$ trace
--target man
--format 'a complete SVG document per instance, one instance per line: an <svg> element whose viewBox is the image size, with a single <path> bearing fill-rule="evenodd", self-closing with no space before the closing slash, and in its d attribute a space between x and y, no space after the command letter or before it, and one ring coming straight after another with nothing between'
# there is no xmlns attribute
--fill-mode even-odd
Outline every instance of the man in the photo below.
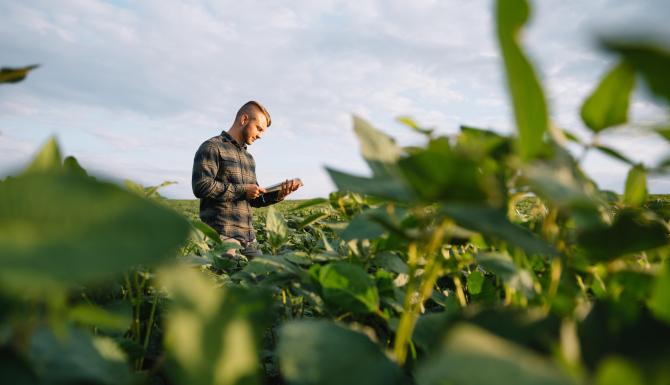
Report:
<svg viewBox="0 0 670 385"><path fill-rule="evenodd" d="M284 181L280 191L265 194L265 190L259 186L256 179L254 158L247 151L247 146L252 144L262 136L271 124L271 118L265 107L255 101L249 101L240 108L231 127L226 131L204 142L196 152L192 174L192 187L194 195L200 199L200 218L219 233L224 242L233 243L242 247L241 253L251 258L262 254L254 247L255 235L252 224L252 214L251 207L263 207L280 201L300 186L297 181ZM235 255L235 249L229 249L226 254Z"/></svg>

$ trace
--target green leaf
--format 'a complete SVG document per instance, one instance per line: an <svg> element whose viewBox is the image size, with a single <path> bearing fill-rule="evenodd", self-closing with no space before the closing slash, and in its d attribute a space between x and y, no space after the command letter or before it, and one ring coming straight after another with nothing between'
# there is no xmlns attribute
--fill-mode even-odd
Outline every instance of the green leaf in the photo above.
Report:
<svg viewBox="0 0 670 385"><path fill-rule="evenodd" d="M30 173L60 172L62 169L62 156L57 142L55 137L51 137L42 147L34 157L30 164L27 168L25 172Z"/></svg>
<svg viewBox="0 0 670 385"><path fill-rule="evenodd" d="M658 319L662 320L668 324L670 324L670 264L666 263L661 273L655 281L655 282L651 297L648 304L653 313Z"/></svg>
<svg viewBox="0 0 670 385"><path fill-rule="evenodd" d="M83 331L75 328L68 328L67 333L59 338L46 328L40 328L32 337L30 343L29 358L44 384L90 383L95 384L107 384L112 385L133 383L133 379L123 354L117 345L109 346L109 339L101 343Z"/></svg>
<svg viewBox="0 0 670 385"><path fill-rule="evenodd" d="M604 261L611 260L623 255L647 250L666 245L670 241L666 226L656 220L647 218L643 213L637 210L627 209L619 212L611 226L593 228L582 232L578 236L578 242L596 261Z"/></svg>
<svg viewBox="0 0 670 385"><path fill-rule="evenodd" d="M86 176L88 175L85 169L82 168L75 157L69 156L64 159L63 164L63 168L64 172L76 175L82 176Z"/></svg>
<svg viewBox="0 0 670 385"><path fill-rule="evenodd" d="M316 198L308 200L307 200L292 208L288 211L298 211L308 207L312 207L313 206L318 205L329 202L329 200L325 198Z"/></svg>
<svg viewBox="0 0 670 385"><path fill-rule="evenodd" d="M658 127L653 131L655 131L662 137L667 141L670 143L670 125L666 126Z"/></svg>
<svg viewBox="0 0 670 385"><path fill-rule="evenodd" d="M670 67L670 53L660 47L650 43L646 42L623 41L619 42L613 41L606 41L605 46L610 50L616 52L621 55L626 62L642 75L652 92L670 102L670 78L667 72Z"/></svg>
<svg viewBox="0 0 670 385"><path fill-rule="evenodd" d="M518 291L522 291L527 294L531 294L533 290L533 281L529 272L516 266L510 256L505 254L492 252L490 253L480 253L476 255L476 260L481 267L497 276L508 286Z"/></svg>
<svg viewBox="0 0 670 385"><path fill-rule="evenodd" d="M604 146L600 145L594 145L593 148L595 148L607 155L608 155L621 161L630 165L634 165L636 163L631 160L619 152L609 147Z"/></svg>
<svg viewBox="0 0 670 385"><path fill-rule="evenodd" d="M29 65L29 66L17 68L12 68L6 67L0 68L0 83L16 83L21 81L25 79L30 71L40 66L38 65Z"/></svg>
<svg viewBox="0 0 670 385"><path fill-rule="evenodd" d="M480 294L482 286L484 282L484 275L478 271L474 271L468 275L467 282L467 286L469 294L475 295Z"/></svg>
<svg viewBox="0 0 670 385"><path fill-rule="evenodd" d="M646 171L642 165L638 165L630 169L626 179L624 197L624 202L633 207L638 207L644 204L647 199L647 188Z"/></svg>
<svg viewBox="0 0 670 385"><path fill-rule="evenodd" d="M291 385L392 385L401 383L402 375L399 367L389 360L378 346L363 334L352 331L328 321L294 321L286 324L280 329L279 344L277 349L282 377Z"/></svg>
<svg viewBox="0 0 670 385"><path fill-rule="evenodd" d="M299 229L302 229L313 223L314 223L321 219L328 217L330 215L326 212L316 212L303 219L298 226Z"/></svg>
<svg viewBox="0 0 670 385"><path fill-rule="evenodd" d="M440 211L456 221L460 226L480 233L487 236L492 236L510 243L523 249L530 254L559 255L549 244L534 236L531 232L524 228L510 222L503 211L493 208L479 205L463 204L449 204L442 207Z"/></svg>
<svg viewBox="0 0 670 385"><path fill-rule="evenodd" d="M522 26L526 23L529 15L529 7L526 0L497 0L496 7L497 33L504 61L508 87L512 99L519 137L518 150L522 158L527 160L535 157L542 151L543 136L548 126L547 108L543 91L532 66L523 52L517 40L519 38Z"/></svg>
<svg viewBox="0 0 670 385"><path fill-rule="evenodd" d="M393 177L375 177L371 178L356 176L325 167L337 188L342 191L347 191L355 193L365 194L382 198L386 198L401 201L406 201L412 199L412 196L401 180Z"/></svg>
<svg viewBox="0 0 670 385"><path fill-rule="evenodd" d="M171 209L158 205L124 190L113 184L96 181L91 178L65 174L29 174L3 182L0 186L0 279L7 287L23 290L43 290L58 285L70 286L108 278L135 265L151 266L171 258L178 247L182 245L188 236L190 227L187 221Z"/></svg>
<svg viewBox="0 0 670 385"><path fill-rule="evenodd" d="M492 385L565 385L573 383L566 374L562 373L559 368L550 361L534 352L503 339L475 326L465 325L457 325L447 336L440 351L423 362L417 370L416 381L418 385L439 385L444 384L477 385L483 384Z"/></svg>
<svg viewBox="0 0 670 385"><path fill-rule="evenodd" d="M342 239L346 241L357 239L361 240L364 239L375 239L380 237L385 234L385 230L381 225L376 222L372 221L366 213L362 212L356 216L348 223L346 228L339 234Z"/></svg>
<svg viewBox="0 0 670 385"><path fill-rule="evenodd" d="M275 208L271 206L267 211L266 220L266 224L267 238L270 245L277 248L284 244L288 239L288 228L285 220L281 214Z"/></svg>
<svg viewBox="0 0 670 385"><path fill-rule="evenodd" d="M165 323L165 345L168 361L164 366L175 383L198 385L260 384L259 346L263 332L273 318L272 299L267 293L258 290L250 291L237 288L228 288L223 290L197 271L179 266L159 273L159 281L169 292L173 301Z"/></svg>
<svg viewBox="0 0 670 385"><path fill-rule="evenodd" d="M124 332L129 329L132 321L130 314L118 314L110 312L100 307L92 305L78 305L68 309L68 318L73 321L84 325L119 331Z"/></svg>
<svg viewBox="0 0 670 385"><path fill-rule="evenodd" d="M408 274L409 269L406 263L399 256L394 253L388 251L377 254L372 261L375 266L385 269L385 270L401 274Z"/></svg>
<svg viewBox="0 0 670 385"><path fill-rule="evenodd" d="M361 146L361 153L372 171L374 176L381 177L386 177L394 173L393 166L399 158L402 152L401 148L397 146L394 139L375 128L366 121L356 116L353 117L354 129Z"/></svg>
<svg viewBox="0 0 670 385"><path fill-rule="evenodd" d="M0 348L0 384L25 385L38 385L42 384L35 373L34 370L25 359L16 352L7 347Z"/></svg>
<svg viewBox="0 0 670 385"><path fill-rule="evenodd" d="M414 131L420 134L430 137L434 131L434 129L429 129L423 128L416 123L412 118L405 116L401 116L396 119L397 121L410 128Z"/></svg>
<svg viewBox="0 0 670 385"><path fill-rule="evenodd" d="M370 313L376 311L379 305L379 294L374 279L369 276L360 266L344 262L335 262L324 266L319 271L319 282L321 286L324 300L334 308L342 312L350 312L358 314Z"/></svg>
<svg viewBox="0 0 670 385"><path fill-rule="evenodd" d="M607 128L625 123L627 122L627 118L630 98L635 82L635 74L632 68L627 63L622 61L613 68L608 73L602 80L596 89L584 102L581 109L581 116L586 126L590 128L593 132L599 132Z"/></svg>
<svg viewBox="0 0 670 385"><path fill-rule="evenodd" d="M597 385L643 385L646 383L639 369L634 366L634 364L622 358L616 357L608 357L601 362L596 372L594 384Z"/></svg>
<svg viewBox="0 0 670 385"><path fill-rule="evenodd" d="M218 232L205 223L198 219L191 221L191 225L196 229L203 233L208 239L212 241L216 244L222 244L222 241Z"/></svg>

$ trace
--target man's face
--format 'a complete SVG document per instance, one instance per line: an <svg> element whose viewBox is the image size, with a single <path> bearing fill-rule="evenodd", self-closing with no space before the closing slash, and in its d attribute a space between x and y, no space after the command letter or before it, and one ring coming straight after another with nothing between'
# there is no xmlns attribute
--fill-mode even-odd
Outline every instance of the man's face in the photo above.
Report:
<svg viewBox="0 0 670 385"><path fill-rule="evenodd" d="M252 113L248 118L246 122L243 127L242 133L243 135L243 139L246 145L250 145L256 140L261 138L267 128L267 120L265 116L261 113Z"/></svg>

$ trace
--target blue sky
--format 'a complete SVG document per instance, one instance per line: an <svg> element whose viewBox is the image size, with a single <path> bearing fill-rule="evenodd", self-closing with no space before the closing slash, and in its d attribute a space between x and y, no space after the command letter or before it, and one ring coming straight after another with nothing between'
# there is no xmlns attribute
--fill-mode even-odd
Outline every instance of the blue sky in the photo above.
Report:
<svg viewBox="0 0 670 385"><path fill-rule="evenodd" d="M43 64L24 82L0 88L0 175L5 175L21 167L47 138L55 134L66 153L76 156L85 168L114 179L128 178L149 186L169 179L179 183L161 191L171 198L191 198L190 181L193 154L201 142L229 127L238 107L249 99L260 100L269 109L274 121L267 134L249 149L257 161L258 179L263 186L288 177L301 177L306 185L293 196L298 199L325 195L334 188L322 166L326 165L356 173L366 173L351 126L352 113L364 117L406 145L419 143L421 139L394 121L396 117L407 114L423 125L437 127L441 134L454 134L461 123L510 133L513 124L494 33L492 1L423 0L293 1L288 2L191 0L103 1L98 0L22 1L0 0L0 66L17 66L35 63ZM615 58L597 49L596 36L634 32L653 33L670 41L670 2L662 0L544 0L532 2L534 11L523 42L539 72L548 96L553 123L585 138L589 136L579 119L579 106ZM601 141L651 166L670 151L655 135L623 129L602 136ZM622 191L627 166L592 153L585 158L584 168L603 188ZM667 108L641 90L636 93L630 116L637 126L668 120ZM668 176L650 180L651 192L670 193Z"/></svg>

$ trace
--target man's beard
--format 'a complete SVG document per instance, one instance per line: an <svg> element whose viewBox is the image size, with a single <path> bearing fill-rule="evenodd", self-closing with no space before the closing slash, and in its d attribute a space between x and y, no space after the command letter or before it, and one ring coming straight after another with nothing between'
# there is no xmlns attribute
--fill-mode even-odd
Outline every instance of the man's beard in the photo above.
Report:
<svg viewBox="0 0 670 385"><path fill-rule="evenodd" d="M250 123L248 123L244 125L242 129L242 138L244 143L241 144L251 144L250 128Z"/></svg>

